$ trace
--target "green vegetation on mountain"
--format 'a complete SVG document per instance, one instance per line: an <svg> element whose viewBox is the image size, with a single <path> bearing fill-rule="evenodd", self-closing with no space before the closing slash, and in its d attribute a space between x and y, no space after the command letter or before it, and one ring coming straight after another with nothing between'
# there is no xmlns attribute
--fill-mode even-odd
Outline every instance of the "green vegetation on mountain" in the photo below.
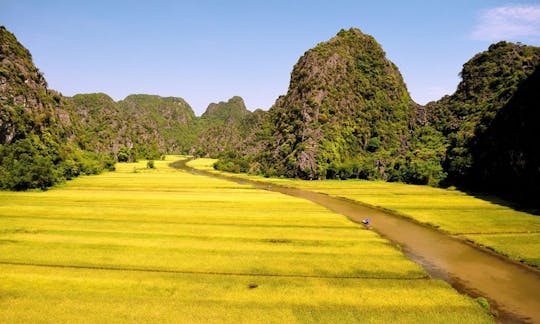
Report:
<svg viewBox="0 0 540 324"><path fill-rule="evenodd" d="M87 174L99 173L102 169L113 167L113 161L107 157L93 152L84 152L69 141L73 134L70 117L63 104L62 96L54 91L47 89L47 84L42 74L33 64L31 55L6 28L0 25L0 189L23 190L31 188L47 188L66 179L70 179L82 173Z"/></svg>
<svg viewBox="0 0 540 324"><path fill-rule="evenodd" d="M47 88L47 84L42 74L34 65L29 51L20 44L12 33L1 27L0 32L0 105L0 189L23 190L33 188L45 189L62 181L83 174L96 174L107 168L112 168L114 161L126 162L140 159L158 159L161 155L171 153L193 153L206 156L238 158L256 146L254 134L255 126L261 124L265 112L259 110L253 113L247 110L241 97L234 97L226 103L212 104L201 118L197 118L189 105L181 98L146 95L130 95L118 103L104 93L83 94L67 97Z"/></svg>
<svg viewBox="0 0 540 324"><path fill-rule="evenodd" d="M75 142L84 149L107 153L112 151L117 133L123 125L119 125L119 118L120 112L114 100L107 95L102 93L96 93L94 94L82 94L69 98L65 98L75 134Z"/></svg>
<svg viewBox="0 0 540 324"><path fill-rule="evenodd" d="M275 103L270 112L272 138L260 159L265 174L313 179L338 176L344 166L351 165L352 173L344 176L365 176L388 179L391 175L391 160L406 151L410 138L409 121L413 115L413 105L402 78L396 66L385 58L385 53L373 37L366 35L355 29L340 31L336 37L309 50L294 67L288 92Z"/></svg>
<svg viewBox="0 0 540 324"><path fill-rule="evenodd" d="M416 105L411 99L397 67L385 57L385 53L373 37L364 34L357 29L341 30L334 38L306 52L294 67L287 95L279 98L257 131L258 145L257 152L241 159L226 159L216 166L222 170L231 169L231 162L245 169L270 176L280 176L310 179L333 178L354 178L377 179L436 185L446 176L441 165L445 150L445 140L433 129L416 123Z"/></svg>
<svg viewBox="0 0 540 324"><path fill-rule="evenodd" d="M258 146L254 151L259 153L232 158L225 157L215 166L224 171L244 170L271 176L297 177L307 179L346 178L378 179L428 185L453 184L469 189L494 192L510 198L534 203L540 188L540 152L537 147L540 137L534 130L535 121L539 120L538 70L540 61L540 48L505 42L494 44L465 64L461 73L462 81L454 94L424 106L417 105L410 98L398 69L387 59L379 44L371 37L355 29L350 29L306 52L293 69L287 94L279 98L257 130Z"/></svg>
<svg viewBox="0 0 540 324"><path fill-rule="evenodd" d="M448 174L448 183L461 185L468 188L493 191L511 198L533 202L540 191L540 152L538 148L540 134L535 128L540 118L540 112L538 108L540 82L539 78L540 48L505 42L500 42L490 46L488 50L478 54L465 64L461 73L462 80L454 94L427 105L427 123L438 130L449 141L443 166Z"/></svg>
<svg viewBox="0 0 540 324"><path fill-rule="evenodd" d="M124 160L123 155L127 148L129 161L139 158L150 159L155 159L164 154L174 152L184 153L189 151L197 134L191 131L195 122L195 115L190 106L182 98L168 97L164 98L152 95L130 95L120 102L116 102L105 94L80 94L66 99L74 125L76 142L85 149L113 155L120 161Z"/></svg>
<svg viewBox="0 0 540 324"><path fill-rule="evenodd" d="M412 101L397 67L385 57L384 51L374 38L356 29L342 30L333 38L307 51L293 68L288 93L280 97L269 111L248 111L241 97L234 97L226 102L212 103L199 119L182 98L147 95L130 95L118 103L105 94L84 94L66 97L48 88L43 76L33 64L30 53L2 26L0 32L0 188L22 190L30 188L45 188L80 174L93 174L112 166L113 161L132 161L138 159L158 159L162 154L183 153L221 159L215 166L221 170L308 179L378 179L428 185L458 185L466 189L489 191L507 197L533 203L540 188L540 152L537 148L540 136L534 128L538 120L540 48L505 42L494 44L465 64L461 73L462 80L454 94L422 107Z"/></svg>
<svg viewBox="0 0 540 324"><path fill-rule="evenodd" d="M211 103L201 117L201 119L218 123L231 123L240 120L251 112L247 109L244 102L242 98L238 96L231 97L227 102Z"/></svg>
<svg viewBox="0 0 540 324"><path fill-rule="evenodd" d="M236 150L235 144L241 142L241 135L238 129L244 118L251 113L246 107L242 98L235 96L230 99L226 102L211 103L201 117L199 121L199 137L196 143L194 151L195 155L202 156L217 156L225 151Z"/></svg>
<svg viewBox="0 0 540 324"><path fill-rule="evenodd" d="M538 208L538 195L540 191L540 133L537 128L538 121L540 121L540 70L538 65L535 72L522 83L510 101L500 109L488 128L478 136L475 142L473 153L475 158L473 168L480 190L489 189L498 194L532 205L536 203Z"/></svg>
<svg viewBox="0 0 540 324"><path fill-rule="evenodd" d="M202 118L197 118L189 105L181 98L146 95L130 95L118 103L104 93L83 94L67 97L48 89L44 77L34 65L29 51L22 46L12 34L2 27L0 31L0 105L0 189L23 190L33 188L45 188L82 174L98 173L105 168L112 168L114 161L124 162L139 159L158 159L161 155L171 153L192 153L215 157L224 156L237 157L249 151L255 140L253 136L254 125L260 124L266 112L260 111L253 113L247 110L241 97L235 97L226 103L212 104Z"/></svg>
<svg viewBox="0 0 540 324"><path fill-rule="evenodd" d="M159 149L162 154L173 153L185 153L190 150L196 138L196 134L192 130L196 121L195 115L191 107L184 99L175 97L163 97L152 95L143 95L142 94L129 96L119 103L127 115L126 119L131 119L130 129L135 129L139 147L144 143L154 143Z"/></svg>
<svg viewBox="0 0 540 324"><path fill-rule="evenodd" d="M252 112L247 109L242 97L234 96L226 102L211 103L205 112L198 121L198 139L192 152L197 156L214 157L224 158L228 166L234 165L233 170L241 165L247 167L242 162L246 156L255 151L257 147L257 141L256 132L266 116L266 112L259 110ZM247 171L246 168L236 169L239 171ZM230 164L231 160L240 162ZM223 167L228 168L224 164Z"/></svg>

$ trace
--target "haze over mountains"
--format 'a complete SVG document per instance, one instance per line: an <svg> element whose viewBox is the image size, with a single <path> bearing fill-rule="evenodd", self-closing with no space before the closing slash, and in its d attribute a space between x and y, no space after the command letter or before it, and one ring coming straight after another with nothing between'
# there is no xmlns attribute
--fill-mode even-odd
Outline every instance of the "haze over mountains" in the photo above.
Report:
<svg viewBox="0 0 540 324"><path fill-rule="evenodd" d="M113 166L115 160L155 159L166 153L184 153L221 158L217 167L229 171L247 171L270 176L298 177L308 179L341 178L379 179L431 185L455 184L475 189L488 190L501 195L531 203L540 189L540 136L534 125L540 120L538 67L540 62L540 48L504 42L495 44L466 63L461 74L462 80L454 94L423 106L413 103L397 67L387 59L383 50L374 38L356 29L342 30L333 38L307 51L294 66L288 91L267 111L248 111L241 97L233 97L227 102L210 104L202 117L196 117L189 104L180 98L145 95L131 95L117 103L105 94L84 94L67 97L47 88L46 80L33 64L30 54L5 27L0 27L0 187L6 189L45 188L80 174L92 174Z"/></svg>

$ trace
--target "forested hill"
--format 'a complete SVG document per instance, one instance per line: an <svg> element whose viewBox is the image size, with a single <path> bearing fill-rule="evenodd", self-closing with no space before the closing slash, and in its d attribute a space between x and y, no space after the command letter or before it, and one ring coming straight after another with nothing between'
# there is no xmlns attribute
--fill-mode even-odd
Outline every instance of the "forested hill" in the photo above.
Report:
<svg viewBox="0 0 540 324"><path fill-rule="evenodd" d="M183 153L221 158L217 167L229 171L245 171L272 176L298 177L308 179L337 178L379 179L429 185L458 185L468 189L488 191L537 206L540 189L540 134L536 126L540 121L540 87L539 82L540 48L505 42L494 44L464 64L460 82L455 93L422 107L412 101L398 68L386 58L384 51L374 38L357 29L341 30L335 37L308 50L293 68L288 92L279 98L269 111L249 111L241 97L232 97L229 101L210 104L206 112L198 119L189 105L181 98L146 95L130 95L118 103L105 94L86 94L66 97L48 88L44 77L33 64L31 55L8 30L0 26L0 189L45 188L80 174L92 174L111 167L114 162L145 158L154 159L165 153Z"/></svg>
<svg viewBox="0 0 540 324"><path fill-rule="evenodd" d="M446 138L448 143L443 167L448 174L447 182L474 189L491 191L515 199L538 203L538 194L540 190L540 133L537 126L540 121L540 48L511 43L503 41L490 46L488 50L476 55L464 65L461 74L462 79L455 93L425 107L428 122Z"/></svg>
<svg viewBox="0 0 540 324"><path fill-rule="evenodd" d="M540 91L539 80L540 48L504 42L491 45L487 51L477 54L463 66L462 79L455 93L425 106L417 105L411 100L397 68L387 60L379 44L371 37L355 29L340 31L337 36L306 52L294 67L287 94L278 99L257 131L258 136L257 149L239 158L223 159L217 166L224 169L250 171L268 175L307 178L351 178L380 179L410 183L437 185L458 185L465 189L487 191L530 205L538 206L540 187L540 134L536 126L540 121Z"/></svg>
<svg viewBox="0 0 540 324"><path fill-rule="evenodd" d="M203 156L220 157L229 159L244 156L257 147L255 133L266 115L266 112L259 110L252 112L247 109L242 97L234 96L226 102L211 103L205 112L198 121L198 138L192 151L197 156Z"/></svg>
<svg viewBox="0 0 540 324"><path fill-rule="evenodd" d="M181 98L140 95L132 95L117 103L106 94L84 94L66 97L55 91L47 88L47 83L41 72L33 64L31 55L4 26L0 28L0 189L23 190L33 188L45 188L82 174L94 174L106 169L113 169L115 161L127 161L142 158L155 159L166 153L188 153L197 138L197 119L191 107Z"/></svg>
<svg viewBox="0 0 540 324"><path fill-rule="evenodd" d="M387 59L383 50L373 37L363 34L359 29L341 30L334 38L306 52L294 67L287 95L279 98L269 112L270 138L264 150L255 160L260 163L262 172L271 175L315 179L333 177L350 167L345 176L370 176L387 179L394 176L390 170L393 166L391 161L403 155L409 148L411 133L410 125L414 112L415 105L410 97L398 68Z"/></svg>
<svg viewBox="0 0 540 324"><path fill-rule="evenodd" d="M129 161L138 158L146 158L155 159L166 153L188 152L198 135L194 132L196 120L195 114L189 105L181 98L150 95L130 95L121 101L116 102L106 94L99 93L95 94L81 94L65 99L67 108L74 123L75 141L84 149L109 154L116 158L121 150L121 160L125 159L127 154Z"/></svg>
<svg viewBox="0 0 540 324"><path fill-rule="evenodd" d="M69 114L59 93L48 89L42 73L34 66L30 52L20 44L12 33L0 26L0 189L24 190L30 188L45 188L83 173L92 174L113 166L113 160L108 157L88 151L84 151L72 143L74 132Z"/></svg>
<svg viewBox="0 0 540 324"><path fill-rule="evenodd" d="M33 188L45 188L82 174L94 174L113 167L115 161L132 161L138 159L156 159L167 153L188 153L207 156L225 155L235 157L255 147L253 131L266 113L258 109L255 113L247 110L241 97L233 97L226 103L211 104L202 118L197 118L188 103L181 98L139 94L129 96L117 103L104 93L80 94L70 97L65 97L53 90L47 88L47 83L41 72L34 66L30 52L20 44L12 33L1 27L0 32L0 189L23 190Z"/></svg>

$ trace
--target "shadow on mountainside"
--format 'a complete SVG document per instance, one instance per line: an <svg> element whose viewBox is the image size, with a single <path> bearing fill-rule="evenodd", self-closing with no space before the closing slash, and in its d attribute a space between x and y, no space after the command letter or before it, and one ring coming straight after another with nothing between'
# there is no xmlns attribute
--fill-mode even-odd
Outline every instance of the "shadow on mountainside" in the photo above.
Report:
<svg viewBox="0 0 540 324"><path fill-rule="evenodd" d="M533 74L522 83L507 104L499 110L487 128L482 132L477 134L472 150L474 163L473 170L472 186L463 189L470 194L492 202L540 215L540 72L540 66L537 66Z"/></svg>

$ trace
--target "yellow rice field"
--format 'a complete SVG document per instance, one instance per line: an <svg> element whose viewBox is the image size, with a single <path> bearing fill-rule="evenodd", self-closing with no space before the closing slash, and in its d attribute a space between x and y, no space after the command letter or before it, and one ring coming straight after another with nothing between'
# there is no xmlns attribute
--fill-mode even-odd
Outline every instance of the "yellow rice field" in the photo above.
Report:
<svg viewBox="0 0 540 324"><path fill-rule="evenodd" d="M533 266L540 267L540 217L472 196L458 190L436 188L424 186L376 181L354 180L335 180L309 181L294 179L274 179L242 174L227 174L236 177L246 177L254 180L310 190L357 201L369 205L388 210L401 215L432 226L449 233L475 242L516 260ZM189 162L190 166L208 171L214 172L212 165L217 160L209 159L199 159Z"/></svg>
<svg viewBox="0 0 540 324"><path fill-rule="evenodd" d="M0 323L55 322L80 322L271 323L352 323L424 322L437 323L489 323L493 320L477 302L456 292L444 282L428 278L425 272L384 239L338 215L307 201L229 182L178 171L168 167L168 163L181 157L169 156L166 161L156 161L156 169L145 169L145 162L117 165L117 171L95 176L82 177L47 192L0 192Z"/></svg>

